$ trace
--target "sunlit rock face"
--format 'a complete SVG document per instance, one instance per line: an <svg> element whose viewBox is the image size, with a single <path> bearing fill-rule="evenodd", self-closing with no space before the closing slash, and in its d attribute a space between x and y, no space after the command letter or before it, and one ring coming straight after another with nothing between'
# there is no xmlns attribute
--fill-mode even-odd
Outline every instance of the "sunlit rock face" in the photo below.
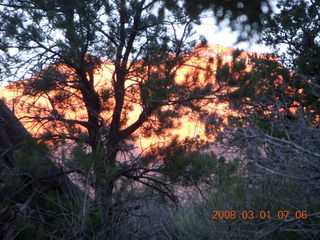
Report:
<svg viewBox="0 0 320 240"><path fill-rule="evenodd" d="M50 116L54 119L54 114L56 110L67 119L86 120L87 116L84 104L79 97L79 92L73 89L59 89L59 85L54 85L54 90L47 94L43 92L40 94L33 93L22 85L28 86L34 80L27 80L25 81L13 83L6 87L0 90L0 98L4 99L6 103L15 113L29 132L36 136L43 134L48 131L59 133L63 133L66 129L64 125L54 121L50 122L40 119ZM219 86L216 82L215 75L217 69L218 57L224 62L231 62L233 50L232 48L215 45L200 46L199 44L190 54L187 61L178 70L175 78L175 82L181 84L185 84L202 87L208 83L212 84L213 88L218 90ZM139 130L134 133L137 138L135 144L139 149L143 149L153 145L168 141L177 135L180 140L187 138L198 137L205 140L212 140L214 136L210 136L206 135L205 123L212 120L208 116L201 118L196 114L189 110L187 114L175 121L172 128L161 135L153 134L147 136L144 131ZM114 105L112 98L105 100L112 86L112 75L115 67L109 62L104 62L94 75L94 85L101 98L103 109L102 115L104 123L108 124L111 117L111 111ZM234 114L228 107L228 102L219 102L214 96L205 107L209 114L215 115L220 117L226 121L226 115ZM135 93L129 93L125 100L125 106L129 107L125 110L128 115L123 126L128 126L137 120L142 108L140 104L130 102L130 94L137 94ZM61 81L72 78L72 73L62 66L56 66L52 67L48 67L47 82L44 83L50 85L50 74L57 70L61 73L66 73L59 76ZM128 90L136 83L135 79L126 80L126 86ZM53 109L51 101L57 102L60 99L65 99L65 103L57 104ZM85 130L80 127L76 126L71 130L77 133ZM245 60L249 54L243 52L241 55ZM39 82L38 88L49 86L40 86L44 82ZM38 116L38 119L33 119L32 116ZM220 91L228 91L226 88ZM27 91L29 95L24 95Z"/></svg>

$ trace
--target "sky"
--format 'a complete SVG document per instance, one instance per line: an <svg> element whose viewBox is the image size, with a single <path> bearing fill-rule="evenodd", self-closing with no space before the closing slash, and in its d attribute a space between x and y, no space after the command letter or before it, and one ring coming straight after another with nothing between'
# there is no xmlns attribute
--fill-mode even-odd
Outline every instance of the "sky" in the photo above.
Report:
<svg viewBox="0 0 320 240"><path fill-rule="evenodd" d="M246 51L262 53L270 53L271 49L264 45L260 44L256 44L257 39L252 39L252 41L243 42L235 45L238 35L239 37L239 31L232 31L230 27L225 23L221 23L220 27L216 23L213 17L207 15L201 18L202 24L194 27L198 35L203 35L207 39L208 43L213 44L217 44L229 47L234 47L239 48Z"/></svg>
<svg viewBox="0 0 320 240"><path fill-rule="evenodd" d="M201 18L202 24L196 27L197 34L205 36L208 41L208 43L213 44L217 44L229 47L233 47L241 49L245 51L255 52L262 53L272 53L272 49L262 44L256 44L257 39L252 39L252 41L243 42L239 44L235 44L236 40L239 35L239 31L231 31L231 29L226 22L222 22L220 26L218 26L215 20L212 12L208 11L202 14ZM271 8L274 13L279 13L280 9L275 4L279 1L270 0ZM285 52L287 46L278 46L282 52Z"/></svg>
<svg viewBox="0 0 320 240"><path fill-rule="evenodd" d="M239 36L239 31L232 31L226 22L222 22L218 27L215 20L211 12L211 14L207 12L201 16L201 20L202 24L193 26L195 27L196 34L195 38L199 40L201 35L205 37L209 44L215 44L222 45L228 47L233 47L241 49L245 51L255 52L262 53L267 53L271 52L271 49L261 44L257 44L255 43L257 39L255 40L243 42L236 44L237 37ZM5 81L0 81L0 87L4 86L8 83Z"/></svg>

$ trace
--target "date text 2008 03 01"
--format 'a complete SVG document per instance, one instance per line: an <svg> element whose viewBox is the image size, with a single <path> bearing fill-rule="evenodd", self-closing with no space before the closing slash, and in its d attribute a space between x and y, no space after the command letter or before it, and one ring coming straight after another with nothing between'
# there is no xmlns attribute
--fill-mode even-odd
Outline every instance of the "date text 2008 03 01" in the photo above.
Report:
<svg viewBox="0 0 320 240"><path fill-rule="evenodd" d="M305 210L298 210L294 211L284 210L280 210L273 212L266 210L257 211L249 210L238 211L232 210L226 210L222 211L212 211L211 214L211 219L215 220L222 219L250 219L248 220L255 219L293 219L291 218L300 219L307 219L308 217L308 212Z"/></svg>

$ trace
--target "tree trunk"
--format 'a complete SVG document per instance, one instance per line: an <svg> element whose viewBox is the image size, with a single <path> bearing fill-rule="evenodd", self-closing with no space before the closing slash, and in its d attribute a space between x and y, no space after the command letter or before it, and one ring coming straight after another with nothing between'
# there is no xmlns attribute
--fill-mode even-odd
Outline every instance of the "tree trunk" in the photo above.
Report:
<svg viewBox="0 0 320 240"><path fill-rule="evenodd" d="M17 212L26 208L38 209L38 204L42 204L50 198L42 195L52 190L66 196L71 200L76 196L80 196L82 193L78 187L72 183L65 172L54 164L54 162L47 156L43 156L35 151L38 151L36 147L26 147L25 141L27 137L32 139L31 136L16 117L12 111L8 108L2 100L0 100L0 202L4 207L0 209L0 239L9 239L14 225L13 219L18 215ZM49 167L43 173L41 172L37 175L27 174L34 171L35 165L44 165ZM23 158L23 161L33 161L31 162L24 162L24 171L21 171L17 157L20 153L25 153L27 157ZM35 163L34 156L39 156L39 161ZM41 213L43 217L46 213Z"/></svg>
<svg viewBox="0 0 320 240"><path fill-rule="evenodd" d="M6 105L1 99L0 101L0 164L1 162L0 169L5 166L12 169L20 167L16 166L15 159L15 155L20 152L24 152L31 155L34 149L24 147L26 138L33 138L28 132L10 109ZM57 175L57 178L52 178L52 181L55 181L55 183L52 182L53 187L55 184L58 188L58 184L63 184L59 187L63 188L67 185L76 186L72 184L68 177L62 174L62 170L54 164L50 158L46 157L42 157L42 165L44 160L46 165L50 166L50 175ZM46 178L42 175L42 179Z"/></svg>
<svg viewBox="0 0 320 240"><path fill-rule="evenodd" d="M18 119L16 117L5 104L1 99L0 102L0 159L4 159L4 162L7 167L14 168L14 153L18 150L22 148L22 144L26 136L29 136L29 134Z"/></svg>

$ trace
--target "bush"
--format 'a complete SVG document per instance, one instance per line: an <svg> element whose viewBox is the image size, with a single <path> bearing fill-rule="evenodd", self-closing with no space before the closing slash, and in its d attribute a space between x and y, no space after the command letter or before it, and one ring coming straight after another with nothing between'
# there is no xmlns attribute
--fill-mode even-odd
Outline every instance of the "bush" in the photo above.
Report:
<svg viewBox="0 0 320 240"><path fill-rule="evenodd" d="M251 125L227 132L229 146L241 152L242 157L234 172L228 163L221 164L215 177L203 198L195 198L185 206L176 211L170 212L163 227L166 234L163 238L168 240L189 239L320 239L320 227L319 181L320 159L319 155L320 133L310 122L302 118L293 119L269 120L273 127L273 132L276 136L270 135L267 129L261 130L258 126ZM211 219L214 215L212 211L232 211L237 211L237 219ZM260 211L270 211L270 218L260 219ZM253 211L255 217L251 219L242 219L249 211ZM300 219L302 211L306 211L306 219ZM287 216L283 215L285 211L289 211Z"/></svg>

